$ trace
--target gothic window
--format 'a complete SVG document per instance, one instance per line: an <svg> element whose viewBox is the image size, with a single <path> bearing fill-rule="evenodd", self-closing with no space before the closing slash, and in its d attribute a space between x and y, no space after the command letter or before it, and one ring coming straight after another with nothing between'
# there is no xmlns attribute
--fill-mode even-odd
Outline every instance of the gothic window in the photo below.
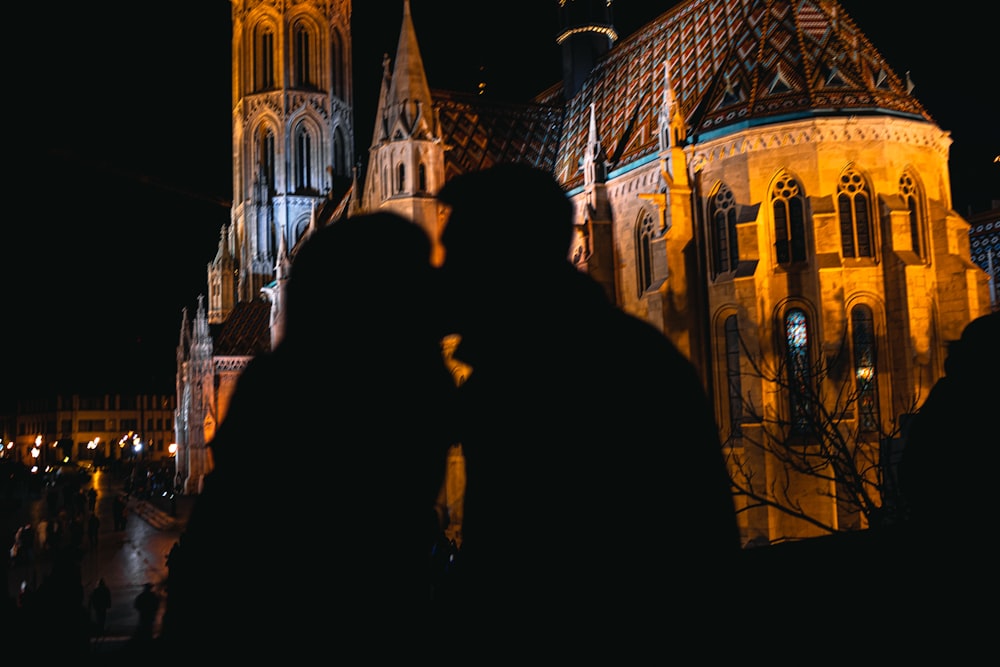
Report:
<svg viewBox="0 0 1000 667"><path fill-rule="evenodd" d="M909 228L913 252L922 258L926 258L926 253L924 241L925 219L925 200L922 186L913 174L907 171L900 177L900 195L907 207L909 214Z"/></svg>
<svg viewBox="0 0 1000 667"><path fill-rule="evenodd" d="M796 433L807 433L811 424L813 409L809 348L809 335L807 318L805 312L797 307L786 312L784 323L786 350L787 376L789 397L790 423L792 431Z"/></svg>
<svg viewBox="0 0 1000 667"><path fill-rule="evenodd" d="M635 242L638 285L638 292L640 297L652 286L653 282L652 242L655 234L655 222L650 212L644 211L635 228Z"/></svg>
<svg viewBox="0 0 1000 667"><path fill-rule="evenodd" d="M726 366L730 432L734 436L740 435L743 412L743 404L740 367L740 343L737 318L734 314L725 319L725 342Z"/></svg>
<svg viewBox="0 0 1000 667"><path fill-rule="evenodd" d="M785 173L775 181L771 198L775 236L774 246L777 262L783 265L806 260L805 223L805 206L804 197L800 187L796 180Z"/></svg>
<svg viewBox="0 0 1000 667"><path fill-rule="evenodd" d="M879 427L878 393L874 321L871 309L865 305L858 305L851 310L852 337L859 425L862 431L877 431Z"/></svg>
<svg viewBox="0 0 1000 667"><path fill-rule="evenodd" d="M294 161L295 191L300 192L313 190L313 184L311 179L312 171L310 167L312 162L312 138L306 128L300 124L295 130L295 150Z"/></svg>
<svg viewBox="0 0 1000 667"><path fill-rule="evenodd" d="M331 38L331 47L330 51L331 59L331 72L332 80L331 89L334 96L340 99L346 99L346 75L344 71L344 58L342 42L339 32L335 32Z"/></svg>
<svg viewBox="0 0 1000 667"><path fill-rule="evenodd" d="M388 190L390 182L389 177L388 166L383 166L383 172L381 182L381 195L382 199L386 199L389 193Z"/></svg>
<svg viewBox="0 0 1000 667"><path fill-rule="evenodd" d="M275 184L275 136L273 132L270 128L266 127L261 130L259 148L259 163L262 178L266 180L268 191L273 191Z"/></svg>
<svg viewBox="0 0 1000 667"><path fill-rule="evenodd" d="M334 140L334 144L332 156L333 162L333 174L344 176L350 175L350 170L351 166L348 153L347 146L342 129L338 126L333 134Z"/></svg>
<svg viewBox="0 0 1000 667"><path fill-rule="evenodd" d="M254 90L265 90L275 87L275 35L273 29L269 26L259 26L256 32L254 62Z"/></svg>
<svg viewBox="0 0 1000 667"><path fill-rule="evenodd" d="M313 85L311 70L310 33L301 22L295 25L293 36L294 44L294 62L295 82L298 87L308 87Z"/></svg>
<svg viewBox="0 0 1000 667"><path fill-rule="evenodd" d="M417 188L419 192L427 192L427 180L426 167L424 163L420 163L418 166L418 188Z"/></svg>
<svg viewBox="0 0 1000 667"><path fill-rule="evenodd" d="M734 270L738 264L737 215L733 192L728 186L722 183L711 198L709 204L709 212L713 233L713 252L715 264L715 275Z"/></svg>
<svg viewBox="0 0 1000 667"><path fill-rule="evenodd" d="M843 257L873 257L872 226L872 198L864 179L856 169L849 167L841 175L838 187L837 205L839 216Z"/></svg>
<svg viewBox="0 0 1000 667"><path fill-rule="evenodd" d="M402 193L405 188L405 166L401 161L397 166L396 173L395 193Z"/></svg>

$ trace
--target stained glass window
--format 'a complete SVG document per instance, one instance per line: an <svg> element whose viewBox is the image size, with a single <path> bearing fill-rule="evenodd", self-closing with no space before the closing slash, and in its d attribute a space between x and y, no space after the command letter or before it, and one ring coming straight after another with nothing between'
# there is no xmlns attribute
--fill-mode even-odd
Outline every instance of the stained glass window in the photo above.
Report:
<svg viewBox="0 0 1000 667"><path fill-rule="evenodd" d="M810 386L809 341L806 313L800 309L793 309L788 311L785 318L785 331L787 350L787 366L790 407L790 418L792 430L799 433L808 431L812 415L812 392Z"/></svg>
<svg viewBox="0 0 1000 667"><path fill-rule="evenodd" d="M879 430L878 409L876 351L873 315L871 309L863 304L852 308L851 315L859 426L865 431L875 431Z"/></svg>

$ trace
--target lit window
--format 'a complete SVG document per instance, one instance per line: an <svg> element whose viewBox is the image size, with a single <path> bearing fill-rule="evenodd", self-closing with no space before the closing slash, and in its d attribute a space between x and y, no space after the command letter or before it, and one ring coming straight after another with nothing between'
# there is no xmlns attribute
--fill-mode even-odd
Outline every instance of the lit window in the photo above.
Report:
<svg viewBox="0 0 1000 667"><path fill-rule="evenodd" d="M787 350L787 371L790 407L790 418L792 430L799 433L808 432L812 419L813 406L810 382L809 344L808 325L806 315L801 309L791 309L785 316L785 331Z"/></svg>

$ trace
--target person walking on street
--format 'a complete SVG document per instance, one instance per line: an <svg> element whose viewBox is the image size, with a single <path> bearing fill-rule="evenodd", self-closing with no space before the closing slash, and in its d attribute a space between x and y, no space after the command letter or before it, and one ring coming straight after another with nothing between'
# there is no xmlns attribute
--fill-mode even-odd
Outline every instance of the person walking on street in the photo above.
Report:
<svg viewBox="0 0 1000 667"><path fill-rule="evenodd" d="M102 577L97 585L91 593L88 604L94 615L94 623L95 633L98 637L105 633L107 613L111 606L111 591Z"/></svg>
<svg viewBox="0 0 1000 667"><path fill-rule="evenodd" d="M159 596L153 591L153 584L147 582L144 586L143 591L138 594L134 602L134 608L138 611L139 619L135 637L140 642L147 642L152 640L155 620L160 604Z"/></svg>
<svg viewBox="0 0 1000 667"><path fill-rule="evenodd" d="M127 506L125 498L122 494L117 494L113 502L113 508L114 530L117 531L125 530L126 526Z"/></svg>

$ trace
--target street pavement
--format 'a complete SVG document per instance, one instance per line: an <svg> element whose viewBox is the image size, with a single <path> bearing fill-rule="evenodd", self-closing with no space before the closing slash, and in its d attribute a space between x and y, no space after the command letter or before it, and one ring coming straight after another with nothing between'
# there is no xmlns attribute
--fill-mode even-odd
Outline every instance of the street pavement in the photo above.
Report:
<svg viewBox="0 0 1000 667"><path fill-rule="evenodd" d="M115 496L123 493L123 483L108 472L96 470L82 487L85 491L92 486L98 491L94 511L101 522L96 544L91 544L84 528L81 576L85 606L99 580L103 578L110 589L112 605L107 614L105 633L91 638L90 647L93 653L125 652L138 625L138 613L134 606L135 598L149 582L162 601L154 628L154 637L158 635L164 605L167 556L183 530L195 496L177 496L174 503L163 497L150 499L128 498L125 530L114 530L113 504ZM51 571L52 561L45 550L36 550L33 562L11 565L8 570L8 593L14 600L23 581L32 591L43 583ZM43 494L42 498L32 499L25 508L25 519L37 527L46 514L46 500Z"/></svg>

